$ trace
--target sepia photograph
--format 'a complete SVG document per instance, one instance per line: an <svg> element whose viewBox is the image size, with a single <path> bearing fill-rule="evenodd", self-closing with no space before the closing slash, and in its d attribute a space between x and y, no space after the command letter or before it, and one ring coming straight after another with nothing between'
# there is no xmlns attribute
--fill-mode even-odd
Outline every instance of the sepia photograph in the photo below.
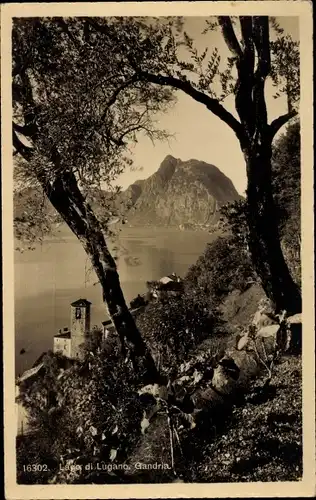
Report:
<svg viewBox="0 0 316 500"><path fill-rule="evenodd" d="M314 377L313 356L313 200L311 91L306 90L312 83L312 55L312 12L308 2L284 2L235 2L235 9L223 2L205 2L200 11L184 2L156 5L116 4L87 6L54 4L5 5L2 26L2 77L3 145L3 230L8 245L4 251L4 321L6 402L5 419L10 471L19 494L7 498L32 498L32 487L41 486L35 498L109 498L113 487L170 486L169 495L178 496L182 486L231 485L232 496L261 484L262 491L277 493L279 484L286 483L291 496L314 475L315 450L305 451L306 443L315 444ZM312 408L309 420L304 419L308 396ZM87 487L101 487L105 497L97 496ZM68 494L59 496L57 486L69 486ZM115 498L127 498L121 488Z"/></svg>

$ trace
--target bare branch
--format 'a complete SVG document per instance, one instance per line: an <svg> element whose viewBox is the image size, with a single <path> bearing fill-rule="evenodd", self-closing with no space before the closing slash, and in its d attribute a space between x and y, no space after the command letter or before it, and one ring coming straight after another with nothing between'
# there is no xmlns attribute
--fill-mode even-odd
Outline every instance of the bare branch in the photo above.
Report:
<svg viewBox="0 0 316 500"><path fill-rule="evenodd" d="M276 119L272 121L270 125L270 129L271 139L272 139L282 126L286 124L290 119L298 115L297 111L293 110L290 112L280 116Z"/></svg>
<svg viewBox="0 0 316 500"><path fill-rule="evenodd" d="M265 79L270 72L271 68L270 50L269 31L269 24L268 17L264 16L265 17L260 16L260 17L255 16L253 21L254 25L253 33L254 37L254 41L258 54L258 65L256 73L259 78Z"/></svg>
<svg viewBox="0 0 316 500"><path fill-rule="evenodd" d="M264 17L254 17L253 24L253 37L258 56L257 68L255 72L255 83L253 91L254 101L256 108L255 112L256 116L257 127L262 129L267 123L267 111L264 93L265 81L271 70L270 46L269 37L269 24L268 17Z"/></svg>
<svg viewBox="0 0 316 500"><path fill-rule="evenodd" d="M255 62L254 53L253 28L252 18L249 16L240 16L240 22L242 38L244 43L244 59L247 65L247 70L249 75L253 76L254 68L254 60Z"/></svg>
<svg viewBox="0 0 316 500"><path fill-rule="evenodd" d="M243 52L240 46L235 33L233 27L230 17L226 16L219 16L219 23L221 27L223 36L226 43L231 52L240 59L243 57Z"/></svg>
<svg viewBox="0 0 316 500"><path fill-rule="evenodd" d="M212 112L228 125L233 130L240 141L243 142L243 129L239 121L229 112L223 107L217 99L212 98L206 94L195 89L189 81L181 80L172 76L157 75L146 72L140 72L139 77L146 80L160 85L171 86L184 92L189 95L197 101L203 104Z"/></svg>

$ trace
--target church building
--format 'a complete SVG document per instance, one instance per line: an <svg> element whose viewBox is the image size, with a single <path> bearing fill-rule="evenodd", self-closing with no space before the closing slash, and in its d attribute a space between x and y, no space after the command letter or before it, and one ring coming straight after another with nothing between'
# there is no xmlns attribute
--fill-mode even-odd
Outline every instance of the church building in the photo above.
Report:
<svg viewBox="0 0 316 500"><path fill-rule="evenodd" d="M71 304L70 330L65 328L54 336L54 344L53 348L54 354L58 352L69 358L82 360L84 352L82 348L90 332L90 312L91 302L85 299L79 299Z"/></svg>

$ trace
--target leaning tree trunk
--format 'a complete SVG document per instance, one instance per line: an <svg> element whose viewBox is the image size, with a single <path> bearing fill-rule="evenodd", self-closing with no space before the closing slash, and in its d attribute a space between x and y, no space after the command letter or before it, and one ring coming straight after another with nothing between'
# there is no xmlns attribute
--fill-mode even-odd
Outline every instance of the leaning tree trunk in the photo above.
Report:
<svg viewBox="0 0 316 500"><path fill-rule="evenodd" d="M160 378L153 359L137 328L133 318L127 306L123 295L115 262L108 249L103 233L101 225L91 208L84 198L78 186L76 178L72 171L61 167L60 155L57 148L52 147L50 160L54 167L49 174L45 168L36 170L37 179L51 203L82 244L92 264L101 285L103 294L103 299L106 305L108 313L119 335L124 352L126 340L133 365L138 368L142 359L142 369L150 381L159 381ZM35 150L21 142L16 132L24 134L36 144L38 132L34 113L38 108L33 98L32 84L24 66L18 71L23 85L23 99L21 103L25 125L21 127L13 123L13 144L15 148L28 163L32 159ZM55 171L56 178L52 179Z"/></svg>
<svg viewBox="0 0 316 500"><path fill-rule="evenodd" d="M284 309L290 314L301 312L301 295L298 287L292 278L282 252L278 227L278 219L272 193L271 170L271 163L272 149L270 141L266 141L246 151L245 156L248 182L247 189L247 217L249 232L249 248L255 268L266 294L274 303L278 311Z"/></svg>
<svg viewBox="0 0 316 500"><path fill-rule="evenodd" d="M143 339L128 308L122 291L115 261L112 256L107 246L100 223L89 205L84 198L78 187L76 179L72 172L63 173L52 183L47 183L45 178L39 179L44 190L49 200L81 243L92 264L101 286L104 300L109 315L119 335L124 355L126 342L134 367L139 368L140 361L147 381L155 382L159 380L159 375L150 352Z"/></svg>

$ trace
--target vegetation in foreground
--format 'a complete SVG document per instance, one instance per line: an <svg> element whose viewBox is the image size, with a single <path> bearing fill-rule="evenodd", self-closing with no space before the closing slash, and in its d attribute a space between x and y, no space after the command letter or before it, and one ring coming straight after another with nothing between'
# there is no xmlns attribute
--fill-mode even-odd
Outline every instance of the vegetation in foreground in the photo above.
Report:
<svg viewBox="0 0 316 500"><path fill-rule="evenodd" d="M285 356L279 364L275 366L271 381L268 387L263 390L263 380L260 378L253 382L250 392L238 404L234 405L221 435L217 435L212 442L204 444L202 457L199 462L192 463L191 476L190 481L220 482L291 481L302 479L302 394L301 371L301 357L291 356Z"/></svg>

